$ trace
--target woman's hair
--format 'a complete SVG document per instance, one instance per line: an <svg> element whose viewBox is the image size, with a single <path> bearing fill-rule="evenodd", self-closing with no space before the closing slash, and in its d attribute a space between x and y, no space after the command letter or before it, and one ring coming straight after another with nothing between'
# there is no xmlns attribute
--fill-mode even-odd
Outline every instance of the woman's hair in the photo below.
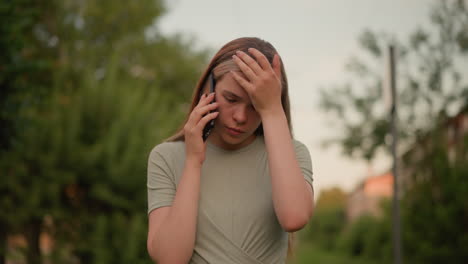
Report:
<svg viewBox="0 0 468 264"><path fill-rule="evenodd" d="M232 56L236 54L236 51L243 51L255 60L257 59L248 52L248 48L255 48L265 55L269 62L272 64L274 56L277 52L275 48L268 42L255 37L245 37L233 40L224 45L214 56L200 78L196 86L192 96L192 102L189 110L187 114L186 119L176 133L167 139L168 142L175 141L184 141L184 132L183 128L188 120L192 111L197 105L200 99L203 90L207 84L210 73L213 73L214 80L220 80L222 76L230 71L241 71L237 65L232 61ZM282 106L286 116L289 128L292 134L290 107L287 78L282 60L280 57L281 67L281 89L282 87L281 98ZM289 259L293 257L293 250L295 238L294 233L289 233L288 238L288 249L287 254ZM254 133L257 135L263 135L263 128L261 124Z"/></svg>
<svg viewBox="0 0 468 264"><path fill-rule="evenodd" d="M265 55L269 62L272 64L274 56L277 52L275 48L268 42L255 37L245 37L233 40L224 45L214 56L205 70L198 82L193 93L191 105L184 122L174 135L173 135L164 141L184 141L184 133L183 128L189 118L191 112L197 105L208 80L210 73L213 73L214 80L220 80L222 76L230 71L241 71L233 61L232 56L236 54L236 51L243 51L254 59L256 58L248 53L248 48L255 48ZM283 64L280 58L281 66L281 84L282 88L281 99L282 104L288 123L289 128L292 134L291 120L287 78ZM261 124L254 133L257 135L263 135L263 128Z"/></svg>

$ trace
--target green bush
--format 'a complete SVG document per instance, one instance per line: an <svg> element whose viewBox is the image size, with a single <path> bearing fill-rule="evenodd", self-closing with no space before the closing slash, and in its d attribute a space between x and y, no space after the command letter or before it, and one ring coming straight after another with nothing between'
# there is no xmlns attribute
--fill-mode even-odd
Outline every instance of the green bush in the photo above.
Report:
<svg viewBox="0 0 468 264"><path fill-rule="evenodd" d="M328 250L334 249L336 246L336 239L341 232L345 224L345 216L343 208L325 208L316 211L307 228L306 233L304 237L315 244L320 246Z"/></svg>
<svg viewBox="0 0 468 264"><path fill-rule="evenodd" d="M428 136L426 141L421 143L418 150L424 150L424 154L421 159L407 164L416 168L411 176L412 184L408 187L403 202L402 212L403 222L404 253L406 258L414 263L466 263L468 259L468 252L465 247L468 243L468 183L466 179L468 172L467 152L468 148L468 135L460 140L453 150L457 149L457 153L450 159L445 140L446 136L445 131L435 131Z"/></svg>
<svg viewBox="0 0 468 264"><path fill-rule="evenodd" d="M377 218L369 215L364 215L353 222L349 224L338 239L338 249L351 257L362 257L369 259L381 260L385 263L390 262L392 250L391 243L391 233L390 218L386 217Z"/></svg>
<svg viewBox="0 0 468 264"><path fill-rule="evenodd" d="M345 192L339 188L334 187L329 189L322 190L317 201L314 214L306 228L301 233L301 237L306 240L325 250L330 250L336 248L336 239L341 232L346 222L345 215L346 198L347 196Z"/></svg>

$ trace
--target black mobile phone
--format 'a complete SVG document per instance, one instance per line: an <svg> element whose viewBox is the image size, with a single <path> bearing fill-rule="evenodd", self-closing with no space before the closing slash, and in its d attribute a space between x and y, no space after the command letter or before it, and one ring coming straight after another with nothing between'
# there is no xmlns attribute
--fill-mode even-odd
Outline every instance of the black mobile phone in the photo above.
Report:
<svg viewBox="0 0 468 264"><path fill-rule="evenodd" d="M211 119L204 128L202 133L203 141L206 141L212 130L214 126L215 120L216 119ZM213 93L215 88L216 83L214 78L213 73L210 73L209 78L209 82L210 86L209 93ZM212 99L214 100L210 103L214 103L215 102L215 98ZM210 113L212 112L214 111L210 111Z"/></svg>

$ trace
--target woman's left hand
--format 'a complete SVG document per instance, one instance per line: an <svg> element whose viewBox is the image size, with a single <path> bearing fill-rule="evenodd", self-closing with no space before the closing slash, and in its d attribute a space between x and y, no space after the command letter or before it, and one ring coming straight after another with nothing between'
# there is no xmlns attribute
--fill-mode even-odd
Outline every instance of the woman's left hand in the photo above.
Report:
<svg viewBox="0 0 468 264"><path fill-rule="evenodd" d="M279 56L275 53L272 65L271 65L265 55L256 49L252 48L247 49L256 59L254 59L242 51L237 51L236 55L233 55L233 59L247 79L232 70L233 77L246 91L249 95L253 105L262 118L264 114L273 113L278 110L282 110L281 97L281 69Z"/></svg>

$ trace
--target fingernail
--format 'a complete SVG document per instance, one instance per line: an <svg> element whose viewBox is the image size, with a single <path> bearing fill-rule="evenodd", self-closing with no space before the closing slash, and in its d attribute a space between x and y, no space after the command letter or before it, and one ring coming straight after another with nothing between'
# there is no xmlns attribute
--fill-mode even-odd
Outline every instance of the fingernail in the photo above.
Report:
<svg viewBox="0 0 468 264"><path fill-rule="evenodd" d="M237 50L236 53L237 54L241 54L241 51Z"/></svg>

